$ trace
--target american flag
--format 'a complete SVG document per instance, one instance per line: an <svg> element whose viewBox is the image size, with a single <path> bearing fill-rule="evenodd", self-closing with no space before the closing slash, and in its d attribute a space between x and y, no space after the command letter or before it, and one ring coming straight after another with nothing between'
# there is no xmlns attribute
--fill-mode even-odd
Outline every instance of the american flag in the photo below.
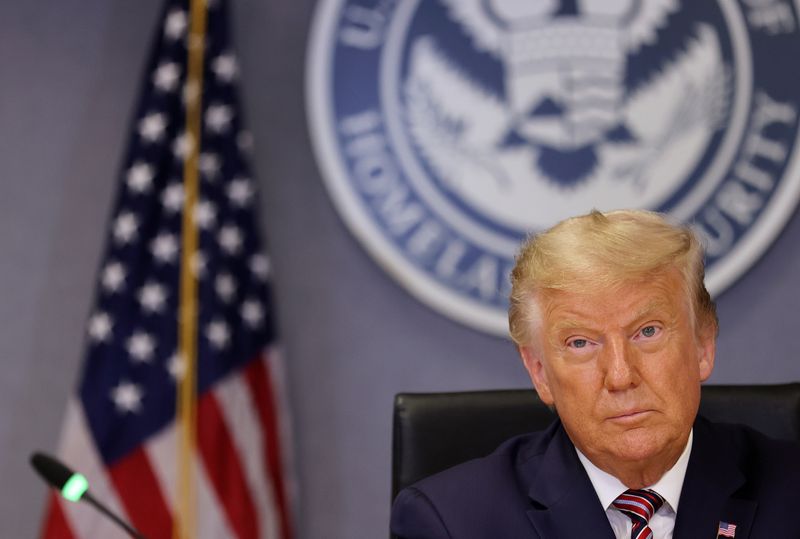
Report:
<svg viewBox="0 0 800 539"><path fill-rule="evenodd" d="M190 20L187 0L169 0L165 6L144 81L122 173L87 331L86 357L77 392L67 405L59 453L64 461L89 479L91 492L150 538L172 538L179 493L176 483L180 460L176 422L176 388L188 365L178 353L182 211L184 206L183 163L192 142L186 130L187 43ZM262 252L255 215L255 189L246 159L248 137L243 128L236 88L238 68L230 46L226 0L208 0L202 92L202 134L199 148L199 194L193 217L198 233L198 249L190 264L198 283L197 334L197 442L194 461L197 538L292 538L291 524L293 480L287 445L290 439L269 287L270 261ZM45 538L112 538L124 535L90 508L51 496L42 532Z"/></svg>
<svg viewBox="0 0 800 539"><path fill-rule="evenodd" d="M735 535L736 525L725 522L719 522L718 537L729 537L733 538Z"/></svg>

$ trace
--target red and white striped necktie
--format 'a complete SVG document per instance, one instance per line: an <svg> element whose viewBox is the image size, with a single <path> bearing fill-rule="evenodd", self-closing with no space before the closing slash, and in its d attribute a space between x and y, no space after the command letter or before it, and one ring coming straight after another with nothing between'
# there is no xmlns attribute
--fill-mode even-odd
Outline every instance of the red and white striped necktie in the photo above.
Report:
<svg viewBox="0 0 800 539"><path fill-rule="evenodd" d="M612 502L613 506L631 519L632 525L631 539L653 539L653 533L648 524L651 518L664 503L664 499L657 493L651 490L633 490L629 489L618 497Z"/></svg>

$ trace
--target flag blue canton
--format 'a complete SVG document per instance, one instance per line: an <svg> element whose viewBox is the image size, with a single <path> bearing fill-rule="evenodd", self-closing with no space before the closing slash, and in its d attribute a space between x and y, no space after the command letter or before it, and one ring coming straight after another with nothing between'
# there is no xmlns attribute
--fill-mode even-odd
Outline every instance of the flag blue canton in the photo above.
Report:
<svg viewBox="0 0 800 539"><path fill-rule="evenodd" d="M78 390L92 435L102 459L110 466L175 419L176 382L185 364L177 354L181 214L183 207L183 159L192 140L185 134L185 87L188 22L187 2L169 1L149 63L127 151L88 330L87 358ZM269 282L269 261L262 253L254 212L255 191L245 153L249 142L240 117L236 86L237 64L230 48L226 5L222 2L210 2L204 68L199 200L194 216L199 232L199 251L191 265L199 280L198 347L198 392L203 393L218 381L257 356L274 338Z"/></svg>

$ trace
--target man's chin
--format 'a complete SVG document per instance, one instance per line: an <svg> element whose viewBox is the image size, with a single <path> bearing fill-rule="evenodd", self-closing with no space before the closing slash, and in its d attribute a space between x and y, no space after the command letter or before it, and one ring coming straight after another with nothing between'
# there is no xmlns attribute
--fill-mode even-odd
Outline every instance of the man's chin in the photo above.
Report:
<svg viewBox="0 0 800 539"><path fill-rule="evenodd" d="M616 458L622 461L645 461L649 459L655 458L662 454L667 447L668 443L668 439L660 434L657 429L653 427L641 426L627 429L615 436L615 446L613 452Z"/></svg>
<svg viewBox="0 0 800 539"><path fill-rule="evenodd" d="M634 462L643 463L648 462L660 454L660 451L656 448L639 446L635 448L628 447L617 450L613 452L614 459L619 462L636 463Z"/></svg>

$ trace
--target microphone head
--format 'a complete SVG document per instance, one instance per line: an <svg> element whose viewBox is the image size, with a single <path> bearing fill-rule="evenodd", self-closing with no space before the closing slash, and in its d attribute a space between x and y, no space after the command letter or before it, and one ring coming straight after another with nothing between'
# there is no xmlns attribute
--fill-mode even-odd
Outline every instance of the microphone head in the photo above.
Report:
<svg viewBox="0 0 800 539"><path fill-rule="evenodd" d="M53 457L40 452L36 452L31 455L30 461L32 466L45 481L51 486L61 491L62 496L71 501L79 501L88 489L88 482L82 474L74 472L61 462Z"/></svg>

